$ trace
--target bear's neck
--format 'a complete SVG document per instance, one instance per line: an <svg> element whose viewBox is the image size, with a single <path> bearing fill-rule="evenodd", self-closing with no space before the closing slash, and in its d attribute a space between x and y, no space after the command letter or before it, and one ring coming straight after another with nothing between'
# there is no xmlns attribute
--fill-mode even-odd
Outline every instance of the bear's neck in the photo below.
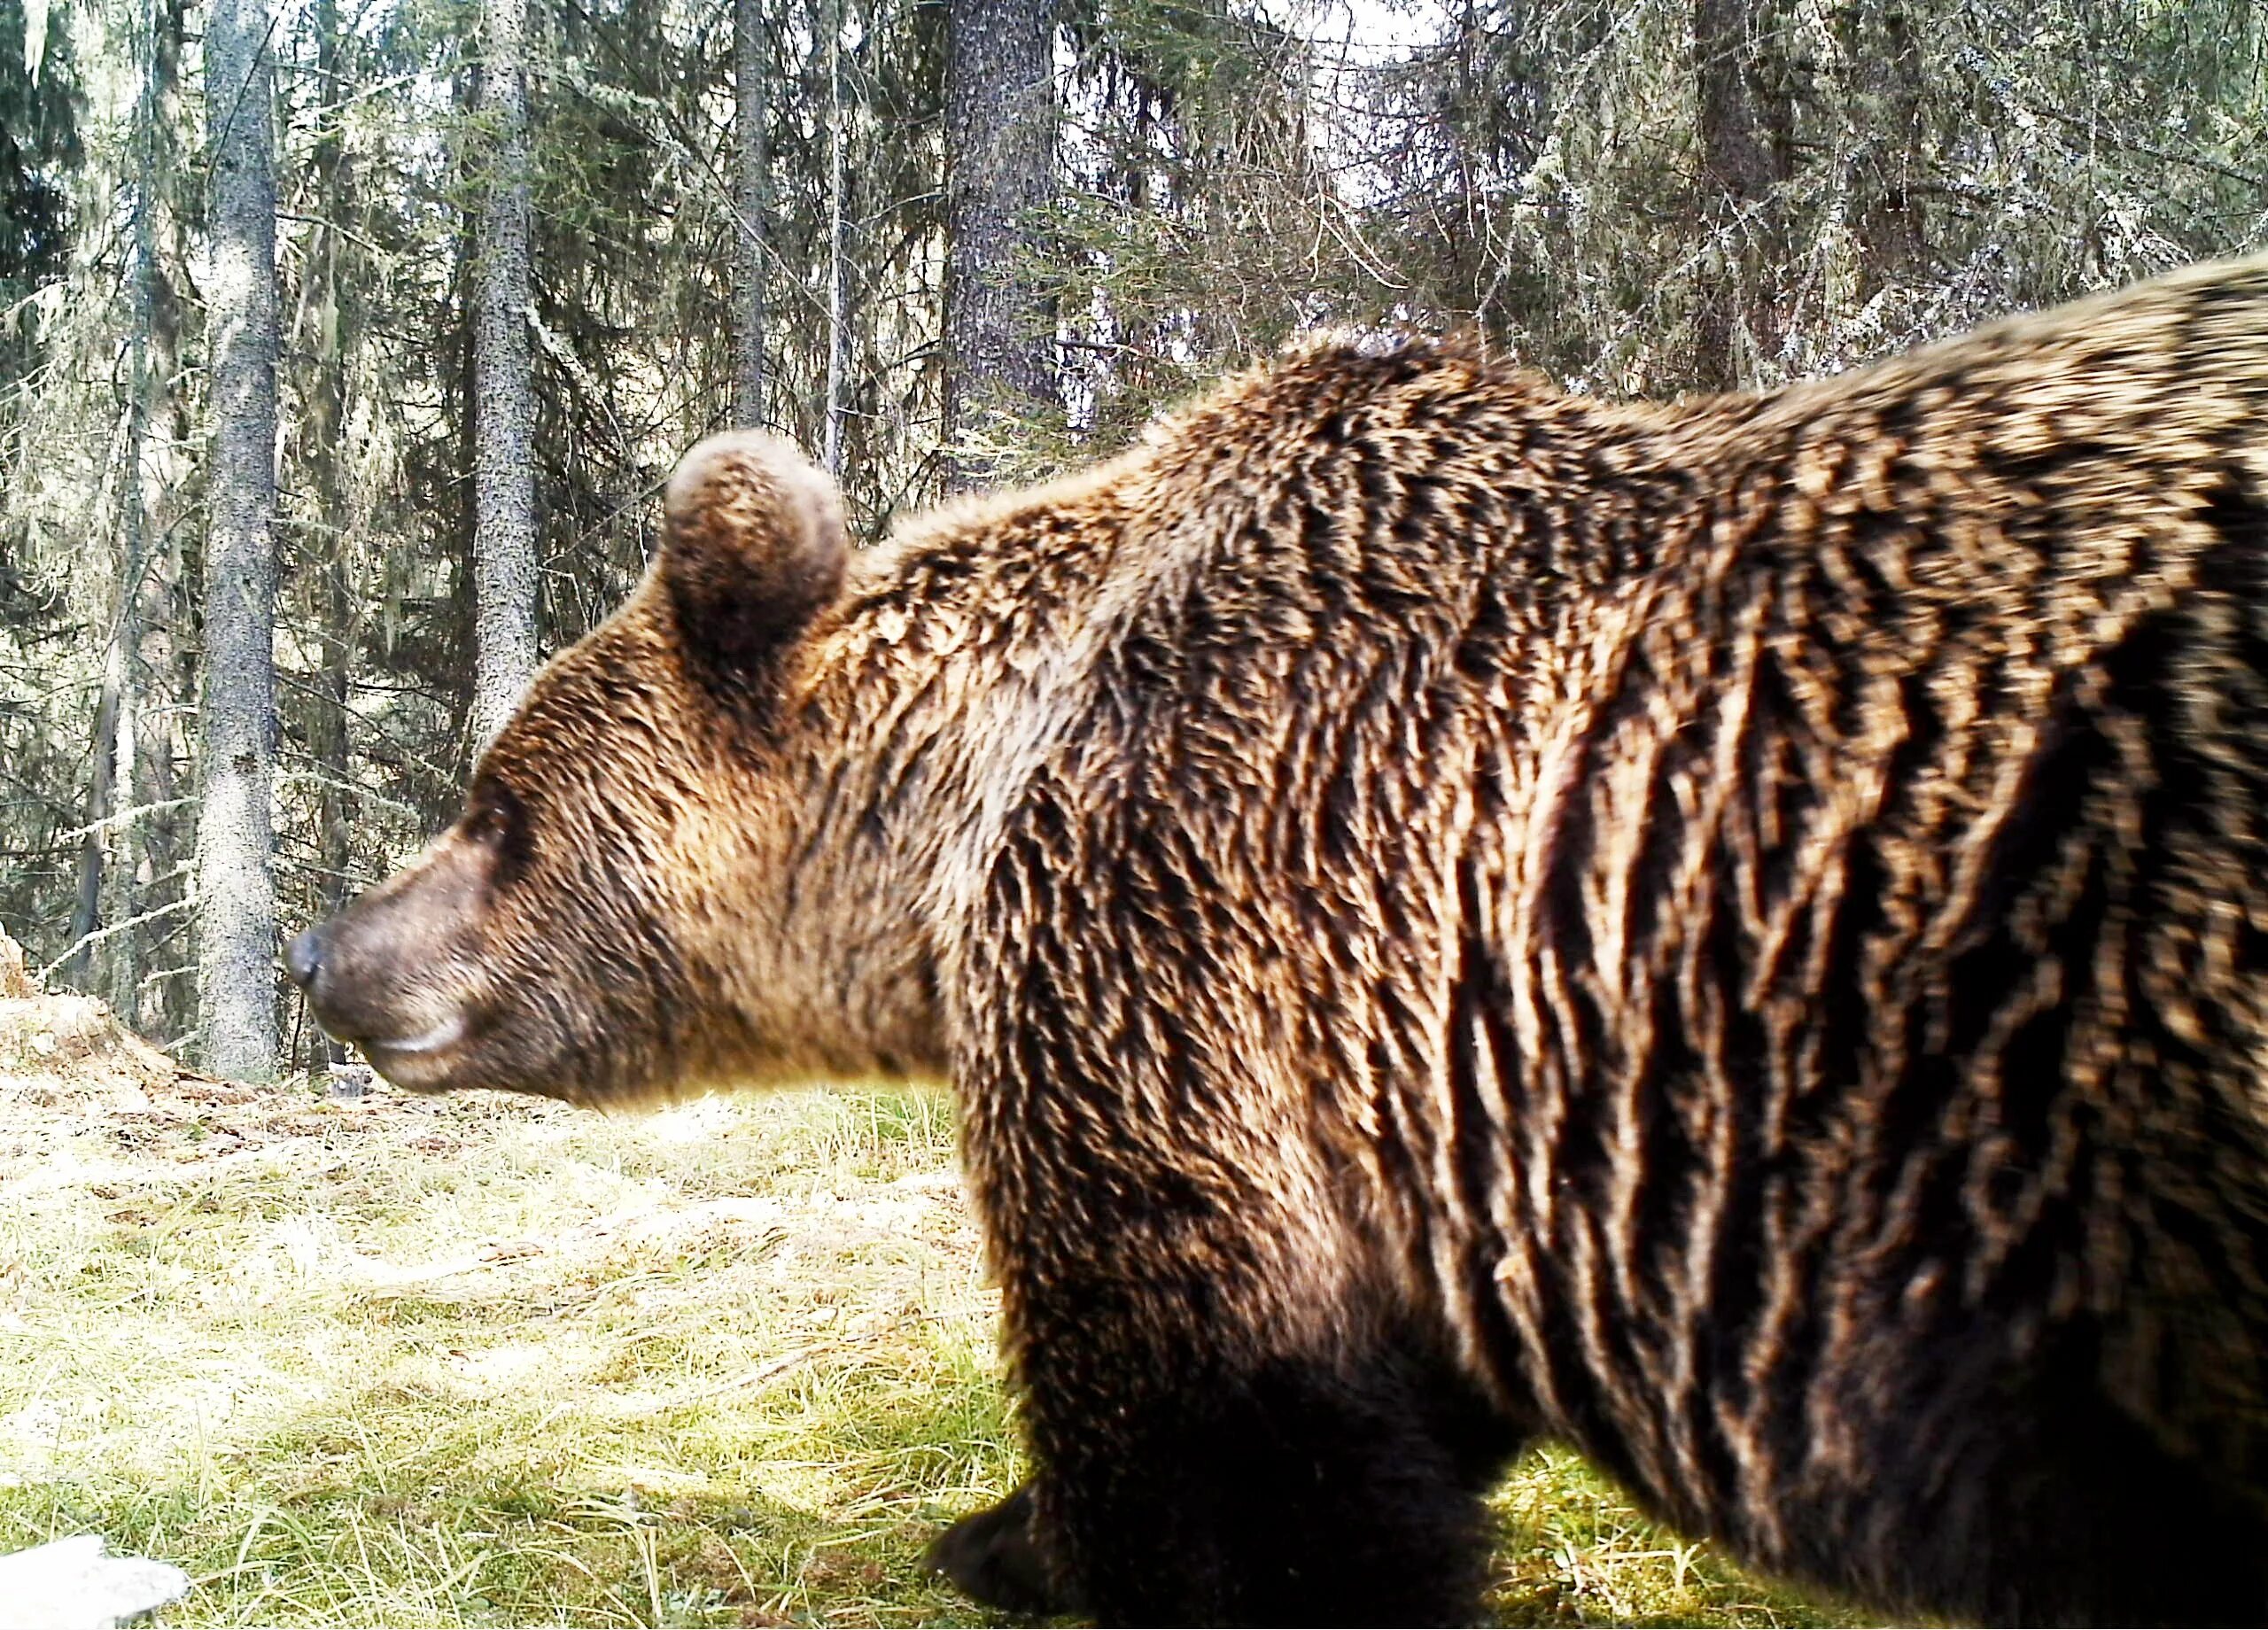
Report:
<svg viewBox="0 0 2268 1630"><path fill-rule="evenodd" d="M1006 501L967 501L943 509L858 561L843 602L815 629L786 745L795 760L784 776L801 798L782 855L765 869L781 880L767 1018L750 1028L788 1040L786 1068L941 1079L948 1073L956 1021L951 998L966 899L985 819L1018 781L1014 744L1089 618L1122 532L1104 469Z"/></svg>

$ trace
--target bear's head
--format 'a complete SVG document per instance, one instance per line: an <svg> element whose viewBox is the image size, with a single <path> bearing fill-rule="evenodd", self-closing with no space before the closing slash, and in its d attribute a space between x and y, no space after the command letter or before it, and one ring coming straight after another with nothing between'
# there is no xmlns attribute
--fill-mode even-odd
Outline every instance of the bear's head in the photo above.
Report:
<svg viewBox="0 0 2268 1630"><path fill-rule="evenodd" d="M667 485L663 545L647 578L608 621L542 669L511 719L480 757L459 819L402 871L290 945L285 962L321 1023L398 1083L421 1090L498 1086L588 1102L618 1101L779 1067L874 1061L829 1058L826 1035L797 1010L812 1000L786 920L807 774L815 630L843 600L848 552L835 488L790 446L739 432L710 439L687 454Z"/></svg>

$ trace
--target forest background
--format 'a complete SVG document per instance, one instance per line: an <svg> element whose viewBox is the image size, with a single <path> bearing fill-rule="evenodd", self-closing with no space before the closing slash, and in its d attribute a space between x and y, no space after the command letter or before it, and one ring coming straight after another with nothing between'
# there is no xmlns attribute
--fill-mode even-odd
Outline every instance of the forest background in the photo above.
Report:
<svg viewBox="0 0 2268 1630"><path fill-rule="evenodd" d="M451 818L469 761L538 660L602 617L653 549L659 484L683 447L728 423L773 426L836 470L862 542L954 487L1021 479L1105 454L1194 385L1324 323L1465 329L1569 386L1612 397L1769 385L2268 238L2268 20L2250 0L0 0L0 923L50 980L97 994L151 1039L239 1079L323 1065L329 1049L276 979L276 943L369 883Z"/></svg>

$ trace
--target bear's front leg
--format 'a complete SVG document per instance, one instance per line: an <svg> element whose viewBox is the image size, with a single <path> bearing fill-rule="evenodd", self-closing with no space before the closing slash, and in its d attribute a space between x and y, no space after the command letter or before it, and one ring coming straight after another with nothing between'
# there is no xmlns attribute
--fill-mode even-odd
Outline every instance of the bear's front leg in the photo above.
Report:
<svg viewBox="0 0 2268 1630"><path fill-rule="evenodd" d="M923 1556L924 1566L945 1578L975 1601L1012 1614L1033 1618L1084 1616L1085 1611L1076 1593L1066 1585L1036 1532L1037 1502L1032 1486L1026 1483L997 1505L955 1521L935 1540Z"/></svg>
<svg viewBox="0 0 2268 1630"><path fill-rule="evenodd" d="M1107 1316L1100 1299L1082 1298L1088 1311L1021 1348L1025 1415L1037 1463L1036 1545L1056 1560L1060 1576L1103 1624L1400 1625L1472 1623L1478 1617L1487 1528L1481 1496L1513 1440L1495 1423L1453 1403L1465 1390L1440 1368L1385 1346L1307 1355L1252 1352L1242 1363L1222 1352L1221 1326L1169 1331L1153 1323L1159 1303L1148 1300L1138 1331Z"/></svg>
<svg viewBox="0 0 2268 1630"><path fill-rule="evenodd" d="M1149 901L1122 903L1111 894L1105 815L1037 794L1000 835L980 928L962 957L955 1069L965 1163L1003 1301L1005 1347L1035 1471L1029 1536L1067 1594L1105 1624L1417 1625L1470 1622L1478 1616L1488 1529L1481 1494L1513 1445L1513 1432L1453 1361L1454 1338L1382 1231L1347 1151L1354 1133L1324 1126L1329 1100L1297 1065L1251 1051L1277 1019L1211 1005L1240 999L1222 969L1259 964L1245 950L1175 938L1214 920L1194 911L1161 923ZM982 1521L954 1545L964 1556L1006 1557ZM1090 841L1088 875L1065 853Z"/></svg>

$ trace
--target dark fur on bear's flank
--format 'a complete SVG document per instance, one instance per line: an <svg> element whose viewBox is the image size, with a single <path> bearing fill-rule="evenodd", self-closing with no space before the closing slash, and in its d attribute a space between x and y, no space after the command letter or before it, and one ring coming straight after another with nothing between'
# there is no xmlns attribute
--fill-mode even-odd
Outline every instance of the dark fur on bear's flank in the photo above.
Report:
<svg viewBox="0 0 2268 1630"><path fill-rule="evenodd" d="M712 443L674 483L664 558L615 622L553 664L483 765L470 819L413 873L348 912L305 957L318 1011L414 1085L509 1085L599 1102L795 1067L951 1071L1035 1468L1030 1493L944 1542L940 1565L1121 1622L1433 1622L1475 1612L1486 1532L1480 1496L1523 1441L1578 1444L1664 1517L1747 1560L1898 1611L2024 1622L2257 1622L2268 1608L2268 262L2203 268L1775 396L1619 408L1560 396L1455 344L1321 345L1234 383L1086 477L944 511L832 582L824 498L775 448ZM509 881L490 811L518 810ZM585 1029L576 999L629 982Z"/></svg>

